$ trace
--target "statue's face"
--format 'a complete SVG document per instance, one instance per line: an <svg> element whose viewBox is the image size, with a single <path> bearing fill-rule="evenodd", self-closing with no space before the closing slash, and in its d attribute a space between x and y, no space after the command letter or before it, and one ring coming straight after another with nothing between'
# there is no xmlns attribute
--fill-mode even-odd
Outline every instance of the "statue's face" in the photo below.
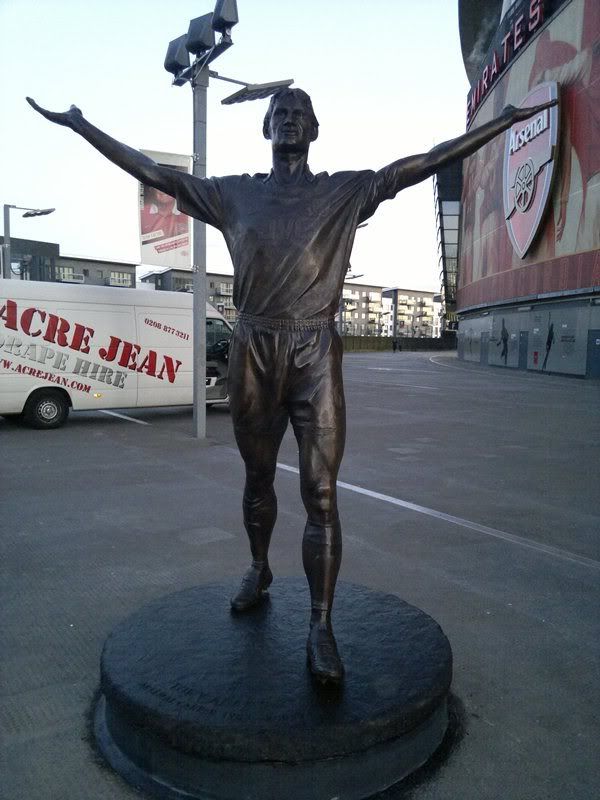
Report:
<svg viewBox="0 0 600 800"><path fill-rule="evenodd" d="M301 99L288 95L277 101L271 115L269 126L269 137L272 142L273 150L281 152L307 152L310 144L316 137L316 133L311 116Z"/></svg>

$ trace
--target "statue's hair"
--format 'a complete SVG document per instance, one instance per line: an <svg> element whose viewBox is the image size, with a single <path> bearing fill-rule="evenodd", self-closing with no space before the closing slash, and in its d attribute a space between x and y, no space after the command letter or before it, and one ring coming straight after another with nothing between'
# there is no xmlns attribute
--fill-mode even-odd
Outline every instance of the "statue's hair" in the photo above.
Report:
<svg viewBox="0 0 600 800"><path fill-rule="evenodd" d="M314 131L314 139L316 139L318 134L319 124L315 114L310 96L302 89L286 87L273 94L270 101L269 106L264 118L263 125L263 134L265 138L269 138L269 127L273 111L275 106L278 101L287 97L291 96L301 100L310 116Z"/></svg>

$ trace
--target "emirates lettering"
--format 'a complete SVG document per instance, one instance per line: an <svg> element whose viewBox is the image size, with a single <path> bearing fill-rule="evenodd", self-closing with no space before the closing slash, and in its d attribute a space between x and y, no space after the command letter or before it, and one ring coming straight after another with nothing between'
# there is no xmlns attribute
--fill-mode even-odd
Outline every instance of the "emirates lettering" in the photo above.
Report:
<svg viewBox="0 0 600 800"><path fill-rule="evenodd" d="M495 81L521 49L540 27L546 18L545 6L549 5L549 0L522 0L523 12L518 17L507 15L494 39L494 43L478 81L472 88L469 94L467 104L467 127L469 127L478 108L494 86Z"/></svg>
<svg viewBox="0 0 600 800"><path fill-rule="evenodd" d="M510 134L509 149L509 155L512 155L549 128L549 110L545 109L541 114L519 131L515 131L511 130Z"/></svg>

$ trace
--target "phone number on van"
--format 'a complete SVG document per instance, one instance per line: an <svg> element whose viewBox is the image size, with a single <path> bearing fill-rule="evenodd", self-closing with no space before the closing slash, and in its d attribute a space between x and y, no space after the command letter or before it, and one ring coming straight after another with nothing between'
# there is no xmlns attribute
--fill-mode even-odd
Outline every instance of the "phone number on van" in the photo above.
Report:
<svg viewBox="0 0 600 800"><path fill-rule="evenodd" d="M147 318L145 318L144 323L149 326L173 335L186 341L190 339L190 334L179 330L173 327L164 324L158 321Z"/></svg>

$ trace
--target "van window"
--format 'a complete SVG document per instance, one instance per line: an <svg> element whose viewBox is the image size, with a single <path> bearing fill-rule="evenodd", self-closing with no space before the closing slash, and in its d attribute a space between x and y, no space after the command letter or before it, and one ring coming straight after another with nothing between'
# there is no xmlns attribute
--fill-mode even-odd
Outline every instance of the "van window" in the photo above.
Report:
<svg viewBox="0 0 600 800"><path fill-rule="evenodd" d="M219 341L230 338L233 333L223 320L217 319L206 319L206 341L207 347L211 347Z"/></svg>

